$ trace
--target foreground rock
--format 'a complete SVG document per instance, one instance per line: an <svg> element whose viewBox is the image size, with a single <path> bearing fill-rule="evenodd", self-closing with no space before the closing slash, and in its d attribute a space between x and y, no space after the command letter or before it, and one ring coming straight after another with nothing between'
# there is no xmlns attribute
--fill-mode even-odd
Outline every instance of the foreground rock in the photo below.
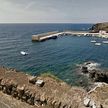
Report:
<svg viewBox="0 0 108 108"><path fill-rule="evenodd" d="M21 72L16 72L16 70L3 68L0 68L0 92L5 94L9 96L8 99L10 99L10 103L12 104L13 100L13 98L17 100L17 103L19 100L19 103L22 102L36 108L38 107L47 108L85 108L84 103L83 105L83 100L86 95L86 91L81 88L76 87L72 87L61 81L59 81L53 78L48 76L32 77L29 75L25 74ZM39 84L44 82L44 85L40 86L35 83L37 82ZM16 108L24 108L23 106L17 107L17 105L13 107ZM0 100L2 100L2 96L0 93ZM28 106L27 106L26 108L32 108ZM8 104L9 106L11 105L9 104ZM7 98L6 99L7 101Z"/></svg>

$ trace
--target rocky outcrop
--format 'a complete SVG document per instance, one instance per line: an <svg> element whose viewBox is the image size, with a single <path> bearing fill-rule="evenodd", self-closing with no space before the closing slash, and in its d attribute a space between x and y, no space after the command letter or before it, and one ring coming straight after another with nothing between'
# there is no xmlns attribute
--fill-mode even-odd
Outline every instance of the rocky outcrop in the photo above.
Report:
<svg viewBox="0 0 108 108"><path fill-rule="evenodd" d="M108 73L106 72L105 72L98 70L93 70L89 72L89 77L95 82L104 82L108 83Z"/></svg>
<svg viewBox="0 0 108 108"><path fill-rule="evenodd" d="M95 102L93 101L95 100L93 100L89 97L86 96L84 99L84 104L86 107L93 108L97 108L97 106ZM99 105L98 108L101 108Z"/></svg>
<svg viewBox="0 0 108 108"><path fill-rule="evenodd" d="M96 33L100 31L100 30L104 30L104 31L108 32L108 22L104 22L106 23L98 23L93 25L90 30L92 31L90 32L96 32Z"/></svg>
<svg viewBox="0 0 108 108"><path fill-rule="evenodd" d="M93 87L88 93L86 97L86 101L86 105L88 105L88 107L93 108L108 108L108 84L104 83L100 83L102 82L98 83L94 83L95 87L94 85L94 89ZM93 107L89 107L92 105L96 105ZM89 99L89 103L87 100L87 99Z"/></svg>
<svg viewBox="0 0 108 108"><path fill-rule="evenodd" d="M91 81L98 82L103 82L108 83L108 72L106 72L96 67L100 64L98 64L93 62L87 62L81 65L81 72L85 74L88 74L89 78L93 80Z"/></svg>

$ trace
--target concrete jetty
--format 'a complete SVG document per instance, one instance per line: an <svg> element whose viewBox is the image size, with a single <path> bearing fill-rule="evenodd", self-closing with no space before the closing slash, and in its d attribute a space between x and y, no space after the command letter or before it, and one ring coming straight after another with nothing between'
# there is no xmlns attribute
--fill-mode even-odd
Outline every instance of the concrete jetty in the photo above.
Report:
<svg viewBox="0 0 108 108"><path fill-rule="evenodd" d="M65 35L79 36L90 36L95 37L108 38L108 33L99 32L97 33L92 32L88 31L65 31L64 34Z"/></svg>
<svg viewBox="0 0 108 108"><path fill-rule="evenodd" d="M64 31L64 34L75 35L85 35L83 36L90 35L99 35L99 33L91 33L88 31Z"/></svg>
<svg viewBox="0 0 108 108"><path fill-rule="evenodd" d="M93 36L105 38L108 38L108 33L100 33L102 32L97 33L93 33L89 31L65 31L61 32L56 31L52 32L49 32L35 35L32 35L32 41L40 41L38 42L50 39L55 39L59 36L69 35L76 36Z"/></svg>
<svg viewBox="0 0 108 108"><path fill-rule="evenodd" d="M62 34L60 32L56 31L52 32L49 32L35 35L32 35L32 41L40 41L38 42L43 41L50 39L56 39L59 34Z"/></svg>

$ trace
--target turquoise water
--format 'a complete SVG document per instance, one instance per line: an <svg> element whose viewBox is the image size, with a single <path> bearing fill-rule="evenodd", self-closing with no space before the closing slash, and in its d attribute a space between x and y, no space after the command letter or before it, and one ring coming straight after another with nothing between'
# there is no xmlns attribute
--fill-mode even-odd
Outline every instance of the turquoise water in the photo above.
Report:
<svg viewBox="0 0 108 108"><path fill-rule="evenodd" d="M80 80L82 79L85 81L86 79L76 71L76 65L80 63L82 63L86 61L94 61L100 63L103 68L107 68L108 66L108 46L107 44L103 44L100 46L96 46L92 43L90 42L93 38L91 37L75 37L70 35L68 36L59 37L58 39L54 40L50 40L43 42L32 42L31 39L32 34L36 34L45 32L59 30L57 31L70 30L88 30L88 28L93 24L0 24L0 65L3 66L15 68L22 71L35 75L45 72L50 72L57 76L63 80L73 85L78 85ZM19 51L25 51L29 53L27 56L22 56ZM95 38L96 40L100 42L105 39L98 38Z"/></svg>

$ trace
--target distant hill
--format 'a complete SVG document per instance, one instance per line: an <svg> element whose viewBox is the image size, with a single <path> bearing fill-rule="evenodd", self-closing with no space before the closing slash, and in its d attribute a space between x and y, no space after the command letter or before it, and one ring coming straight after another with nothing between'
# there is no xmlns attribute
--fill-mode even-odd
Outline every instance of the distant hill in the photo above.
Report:
<svg viewBox="0 0 108 108"><path fill-rule="evenodd" d="M108 22L103 22L105 23L99 23L95 24L90 28L91 32L100 32L98 31L103 30L107 32L108 32Z"/></svg>

